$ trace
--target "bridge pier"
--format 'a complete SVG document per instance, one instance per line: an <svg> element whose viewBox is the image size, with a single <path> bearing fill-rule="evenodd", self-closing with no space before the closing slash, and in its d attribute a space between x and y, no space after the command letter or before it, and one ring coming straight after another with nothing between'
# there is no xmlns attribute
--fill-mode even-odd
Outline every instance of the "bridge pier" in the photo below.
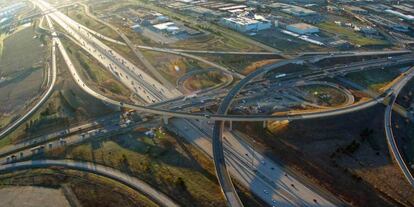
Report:
<svg viewBox="0 0 414 207"><path fill-rule="evenodd" d="M168 125L168 122L170 117L163 115L165 116L162 116L163 123L164 125Z"/></svg>
<svg viewBox="0 0 414 207"><path fill-rule="evenodd" d="M229 121L229 131L233 131L233 128L232 121Z"/></svg>
<svg viewBox="0 0 414 207"><path fill-rule="evenodd" d="M263 129L266 129L267 127L267 121L263 121Z"/></svg>

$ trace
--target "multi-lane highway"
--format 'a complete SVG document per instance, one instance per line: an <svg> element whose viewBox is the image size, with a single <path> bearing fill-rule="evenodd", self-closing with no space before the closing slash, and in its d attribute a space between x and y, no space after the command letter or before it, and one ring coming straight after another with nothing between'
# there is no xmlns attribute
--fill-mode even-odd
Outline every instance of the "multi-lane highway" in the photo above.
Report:
<svg viewBox="0 0 414 207"><path fill-rule="evenodd" d="M226 198L228 202L231 206L242 206L241 202L233 185L229 174L227 169L226 164L223 147L223 141L224 121L220 120L215 121L213 133L213 151L214 159L216 170L219 180L220 185L221 185ZM236 96L244 86L254 79L263 74L270 72L265 68L256 70L243 79L230 90L228 94L223 100L216 114L226 115L229 108L231 104ZM320 112L327 116L337 115L347 111L353 111L361 107L365 107L365 105L361 105L357 106L347 107L343 110L334 110L327 113L325 112ZM321 114L313 112L309 114L301 115L301 119L310 118L315 118L320 117ZM277 64L286 64L291 63L288 61L284 61ZM368 102L366 103L373 104L379 103L376 101L374 102Z"/></svg>
<svg viewBox="0 0 414 207"><path fill-rule="evenodd" d="M216 156L218 157L222 157L222 159L219 159L215 158L216 164L216 166L220 166L221 169L218 172L220 183L223 187L223 190L228 199L229 203L236 206L238 205L242 205L238 198L237 194L233 193L232 188L234 188L231 183L230 187L224 187L229 185L225 184L231 182L230 176L229 176L225 167L224 158L224 153L222 153L222 156ZM254 75L250 78L252 79L261 74L263 71L258 70L257 74L252 74ZM247 84L250 80L246 78L241 81L241 82L245 81ZM239 89L235 88L239 91L243 85L244 87L244 84L238 84L240 88ZM218 148L218 152L220 152L220 148L222 148L222 145L221 147L219 146L220 147L215 147L216 151ZM76 74L76 69L74 69L72 64L73 74ZM79 83L81 80L78 75L78 77L77 78ZM68 58L65 58L65 54L63 59L68 60ZM213 146L218 146L214 143ZM226 179L225 180L226 174L228 179ZM281 64L287 64L287 62L286 62ZM64 51L64 48L60 49ZM70 61L68 65L71 65ZM83 87L85 87L84 83L83 85L82 83ZM351 108L352 111L355 108ZM214 140L213 138L213 143L215 142ZM268 72L270 71L266 71L264 72ZM215 153L217 154L217 150ZM215 135L213 136L216 136L216 132ZM222 149L221 152L223 152Z"/></svg>
<svg viewBox="0 0 414 207"><path fill-rule="evenodd" d="M111 29L119 35L124 41L127 46L132 50L135 55L144 65L149 72L166 87L171 90L176 90L174 86L152 65L142 53L142 52L138 50L126 35L112 25L98 18L90 12L89 7L86 5L82 3L79 4L84 7L85 13L88 16ZM108 39L109 38L105 36L94 31L92 31L97 37ZM179 94L179 91L174 92L178 94ZM91 32L91 31L88 27L87 29Z"/></svg>
<svg viewBox="0 0 414 207"><path fill-rule="evenodd" d="M67 62L68 67L71 71L71 74L73 74L76 81L77 82L82 86L80 87L85 87L84 83L82 81L78 75L77 74L76 70L73 66L73 65L70 60L70 59L67 54L65 50L61 44L59 44L59 48L65 61Z"/></svg>
<svg viewBox="0 0 414 207"><path fill-rule="evenodd" d="M171 113L171 111L153 110L144 107L140 107L135 105L135 109L140 108L150 113L158 112L158 114L169 116L183 116L181 117L191 116L191 118L207 118L202 114L192 114L192 117L189 113L185 113L175 112ZM322 73L312 75L313 79L325 77L329 74L331 76L339 74L344 74L347 72L342 71L340 67L336 68L333 68L331 72L330 69L326 69L326 71ZM342 68L348 68L347 71L350 72L354 72L360 70L365 70L370 66L368 60L367 62L362 64L354 65L343 66ZM394 63L387 63L387 59L382 59L381 62L376 62L374 66L371 66L373 68L378 68L379 65L388 64L395 64L397 61L400 65L404 61L411 61L414 59L411 57L407 59L395 60ZM380 54L388 54L385 52L349 52L345 53L337 53L341 56L345 54L347 55L351 54L357 56L371 54L369 55ZM256 117L253 116L247 119L253 118L252 121L259 121L264 118L262 114L262 116ZM407 51L389 51L390 54L402 54L407 53ZM220 117L216 117L214 114L210 117L214 120L215 119L223 119ZM128 108L129 104L119 103L118 101L117 105L122 105ZM243 117L237 117L226 116L234 120L242 118ZM329 53L328 57L332 57L333 58L338 56ZM288 117L279 117L270 117L270 119L286 118ZM243 121L248 121L244 116ZM111 102L116 103L116 100ZM278 67L275 65L274 69ZM100 35L99 33L95 35ZM369 104L366 106L370 106ZM358 107L362 109L362 107ZM307 78L310 79L311 77ZM366 67L363 66L366 65ZM335 110L340 111L341 110ZM325 114L322 115L325 116ZM345 112L348 110L344 111Z"/></svg>
<svg viewBox="0 0 414 207"><path fill-rule="evenodd" d="M237 197L238 199L237 194L233 194L231 199L229 199L232 204L235 205L234 202L239 203ZM223 164L225 163L220 160L216 160L216 165L219 166L217 165L226 166ZM223 188L226 189L223 191L227 193L232 191L227 188ZM76 69L73 68L73 64L71 68L72 68L74 72L74 74L76 73ZM248 81L250 80L246 79L241 80L246 82L244 83L250 82ZM221 183L226 182L227 182L230 180L224 181L222 179ZM257 71L257 75L261 73L263 71L259 71L258 73ZM82 81L81 80L78 76L78 82ZM254 78L256 74L253 74L252 79ZM355 108L350 108L350 110L355 110ZM65 60L69 58L65 58L65 55L64 54L64 58ZM240 85L240 86L239 90L243 85L237 84ZM224 160L224 152L223 155L223 159L221 160ZM62 47L61 50L64 50ZM71 63L68 64L71 65ZM231 178L229 177L228 177L229 179ZM214 138L213 141L214 143ZM221 171L223 171L222 169ZM217 150L217 147L216 148ZM225 171L225 168L224 169Z"/></svg>
<svg viewBox="0 0 414 207"><path fill-rule="evenodd" d="M305 185L292 174L266 156L259 152L241 138L239 134L231 131L224 131L225 140L224 144L224 152L227 163L227 167L230 173L235 180L271 206L334 206L337 204L336 199L332 199L334 203L330 201L332 197L328 200L321 196L318 190L314 192L315 188L309 188L309 186ZM212 158L213 158L212 143L212 125L203 121L189 120L174 118L170 122L169 126L171 131L175 132L184 138ZM314 203L314 198L318 202Z"/></svg>
<svg viewBox="0 0 414 207"><path fill-rule="evenodd" d="M363 109L382 101L389 93L367 102L323 111L311 112L305 114L283 115L228 115L227 112L236 95L251 81L268 73L277 68L306 59L306 55L298 59L282 61L259 69L245 77L241 76L242 80L234 87L224 99L217 114L198 114L186 112L181 112L168 109L158 109L151 106L143 106L125 103L110 99L98 93L87 86L80 77L65 49L58 38L54 38L55 43L62 55L72 75L79 86L89 94L105 102L124 107L168 117L169 116L198 119L203 120L207 119L216 120L213 132L213 155L220 184L229 204L233 206L242 206L228 173L225 161L222 136L224 132L224 121L253 121L309 119L337 115ZM111 41L118 40L108 40L103 36L83 26L56 10L45 17L51 25L49 17L62 27L76 44L86 51L117 76L119 80L132 89L148 103L153 103L161 101L168 101L181 94L170 90L107 46L94 36ZM349 72L353 72L370 68L374 68L414 62L412 55L399 57L392 60L388 59L370 61L360 64L351 64L340 68L326 69L321 72L316 71L304 79L308 80L320 79L322 77L344 74L343 68ZM310 191L299 197L297 192L286 192L279 196L284 197L287 206L293 206L305 204L310 205L311 201L306 201L305 196L313 193ZM141 48L176 54L196 59L199 57L174 49L152 48L141 46ZM236 167L231 166L242 173L245 168L243 158L233 157ZM342 53L336 54L330 53L317 57L322 59L350 55L358 56L360 53ZM53 11L53 6L41 0L34 1L43 11ZM312 206L323 202L327 206L335 205L321 196L316 195L310 197L318 197L318 202L313 201ZM229 73L228 69L214 63L208 63L216 68L221 69L225 72ZM233 153L243 153L242 147L238 147ZM233 145L241 144L235 138ZM263 175L264 169L259 169L259 175ZM302 77L302 74L288 78ZM252 175L251 171L247 170L247 175ZM272 187L279 188L279 184ZM200 131L205 133L206 129ZM295 185L300 186L300 183Z"/></svg>
<svg viewBox="0 0 414 207"><path fill-rule="evenodd" d="M103 65L116 75L123 83L133 89L137 94L149 103L161 101L164 97L169 98L176 96L175 94L143 71L124 58L119 54L100 41L83 26L79 24L57 10L56 12L47 14L56 22L74 39L80 44L82 48L88 52ZM42 10L54 8L47 3L43 1L34 1Z"/></svg>
<svg viewBox="0 0 414 207"><path fill-rule="evenodd" d="M347 113L363 109L374 105L377 101L373 101L360 104L354 107L354 106L333 109L321 112L309 113L303 116L299 114L293 115L226 115L214 114L206 116L205 114L194 113L175 111L164 109L159 109L148 106L137 105L133 104L124 103L117 101L113 100L98 93L94 91L90 88L84 83L71 63L68 61L72 75L75 76L75 79L84 90L91 95L103 101L108 103L149 113L172 117L172 116L184 118L207 119L215 120L238 121L256 121L279 120L291 120L300 119L315 118L346 113ZM260 74L250 74L250 76L254 75L257 76L265 74L279 67L297 61L295 60L287 60L261 68L256 71ZM321 74L317 74L312 77L312 79L316 79L322 77L324 77L328 74L325 73ZM363 68L357 65L354 70L362 70ZM343 72L335 72L338 74L343 74ZM70 60L69 56L67 59ZM337 70L339 71L339 67Z"/></svg>

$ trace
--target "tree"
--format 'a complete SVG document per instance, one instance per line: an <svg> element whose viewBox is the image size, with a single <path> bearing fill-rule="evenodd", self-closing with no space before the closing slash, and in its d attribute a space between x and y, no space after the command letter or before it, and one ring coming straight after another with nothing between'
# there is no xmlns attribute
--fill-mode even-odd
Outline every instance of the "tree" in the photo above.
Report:
<svg viewBox="0 0 414 207"><path fill-rule="evenodd" d="M187 187L183 179L181 178L183 177L180 177L176 180L175 185L181 190L186 191L187 189Z"/></svg>
<svg viewBox="0 0 414 207"><path fill-rule="evenodd" d="M360 134L360 137L362 141L367 140L373 136L371 135L375 132L374 131L373 129L365 128L364 128Z"/></svg>

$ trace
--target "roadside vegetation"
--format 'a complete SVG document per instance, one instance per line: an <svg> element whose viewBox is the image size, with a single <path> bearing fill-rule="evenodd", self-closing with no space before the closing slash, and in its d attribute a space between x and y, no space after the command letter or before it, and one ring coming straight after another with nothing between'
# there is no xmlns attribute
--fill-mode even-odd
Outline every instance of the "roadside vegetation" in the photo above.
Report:
<svg viewBox="0 0 414 207"><path fill-rule="evenodd" d="M156 129L154 139L143 134L147 129L139 128L134 131L124 135L119 135L108 139L94 140L75 146L70 146L63 150L56 150L46 154L46 157L55 158L65 158L88 161L97 163L115 168L144 180L156 188L179 201L184 206L190 206L196 203L200 206L225 206L225 203L213 172L213 167L211 162L207 157L200 153L192 146L173 137L161 129Z"/></svg>
<svg viewBox="0 0 414 207"><path fill-rule="evenodd" d="M348 41L353 44L363 46L376 46L380 45L384 46L389 44L386 41L382 40L365 37L362 35L356 32L351 29L342 27L332 22L324 22L317 25L319 28L325 32L335 35L340 35L338 36Z"/></svg>
<svg viewBox="0 0 414 207"><path fill-rule="evenodd" d="M122 38L113 30L105 25L104 25L97 21L92 18L88 17L85 13L86 12L83 6L77 6L76 8L68 10L67 12L64 12L65 14L79 23L97 32L106 36L117 40L122 41Z"/></svg>
<svg viewBox="0 0 414 207"><path fill-rule="evenodd" d="M114 5L101 4L93 7L94 13L101 13L116 12L123 8L127 7L133 9L141 9L157 11L171 18L182 22L188 26L205 32L206 34L198 37L180 41L170 44L169 47L175 48L198 49L202 50L207 49L215 50L260 51L264 50L261 46L268 48L262 44L234 31L203 21L198 21L190 17L172 11L165 8L159 7L148 1L136 0L131 1L121 1L116 6ZM141 40L149 45L155 46L156 42L150 42L146 37ZM131 29L129 35L136 35Z"/></svg>
<svg viewBox="0 0 414 207"><path fill-rule="evenodd" d="M143 180L160 191L168 195L175 200L181 205L186 206L222 206L226 205L214 173L214 166L210 158L200 152L197 148L168 132L163 128L152 128L154 136L149 135L145 133L151 129L139 126L135 130L107 138L101 138L90 140L63 148L57 148L42 155L37 155L34 159L41 159L45 158L56 159L70 159L93 162L117 169L125 173ZM240 188L241 199L250 206L260 206L255 197L249 193L244 188Z"/></svg>
<svg viewBox="0 0 414 207"><path fill-rule="evenodd" d="M314 99L317 104L320 105L329 107L333 107L341 105L345 103L347 99L346 95L341 91L335 88L329 86L319 85L310 85L306 86L298 87L308 93L308 97L311 99Z"/></svg>
<svg viewBox="0 0 414 207"><path fill-rule="evenodd" d="M280 56L276 55L233 55L229 54L223 55L212 55L208 54L210 55L201 55L208 60L222 65L230 69L238 72L244 75L246 75L256 70L257 69L266 65L274 63L281 60L282 59Z"/></svg>
<svg viewBox="0 0 414 207"><path fill-rule="evenodd" d="M6 188L10 186L36 186L62 190L69 203L74 204L77 200L83 207L106 206L140 207L154 207L159 205L154 203L145 196L130 188L118 182L103 177L88 173L72 170L67 170L59 168L52 168L48 169L27 170L4 174L0 175L0 188Z"/></svg>
<svg viewBox="0 0 414 207"><path fill-rule="evenodd" d="M189 58L183 57L176 55L163 53L152 51L143 51L143 53L153 66L159 70L163 76L173 84L175 85L178 79L187 73L196 70L203 70L209 68L209 66L201 62Z"/></svg>
<svg viewBox="0 0 414 207"><path fill-rule="evenodd" d="M115 100L119 100L128 101L131 95L131 91L123 84L118 80L115 75L111 73L108 69L102 67L102 65L93 57L81 49L71 41L62 41L74 65L79 71L84 81L90 86L109 96L114 98Z"/></svg>
<svg viewBox="0 0 414 207"><path fill-rule="evenodd" d="M72 79L71 75L68 71L62 58L58 54L57 58L58 64L58 77L55 89L51 96L39 109L33 116L11 133L0 141L0 147L21 142L28 139L46 134L75 125L83 121L106 115L112 113L115 109L110 108L100 101L83 92Z"/></svg>
<svg viewBox="0 0 414 207"><path fill-rule="evenodd" d="M191 91L196 91L209 88L221 84L225 83L228 79L227 76L223 75L220 71L211 71L204 73L196 74L190 77L184 81L184 88L188 89Z"/></svg>
<svg viewBox="0 0 414 207"><path fill-rule="evenodd" d="M238 130L248 134L255 142L258 148L270 153L271 157L280 162L288 169L299 174L314 183L328 190L353 205L358 206L393 206L397 205L412 206L414 202L414 191L408 183L398 167L391 159L383 129L384 107L378 106L366 110L348 114L314 120L307 120L273 123L269 124L271 130L263 130L263 122L249 123L240 123L233 127Z"/></svg>
<svg viewBox="0 0 414 207"><path fill-rule="evenodd" d="M37 37L33 27L24 27L12 34L7 35L7 38L3 33L0 38L2 54L0 56L0 103L2 103L0 107L0 128L5 126L17 118L22 113L30 108L32 103L37 100L38 96L42 93L45 86L45 60L48 55L47 52L47 46L43 44L38 37Z"/></svg>
<svg viewBox="0 0 414 207"><path fill-rule="evenodd" d="M373 70L359 72L347 74L345 77L350 80L355 82L361 85L366 88L378 91L385 91L388 84L390 82L397 77L400 73L399 69L393 68L388 68L386 69L381 69L373 71Z"/></svg>
<svg viewBox="0 0 414 207"><path fill-rule="evenodd" d="M241 74L246 75L247 75L253 72L262 67L276 62L280 60L278 59L264 59L266 60L261 60L254 62L251 63L247 66L242 69ZM243 68L242 66L241 68Z"/></svg>
<svg viewBox="0 0 414 207"><path fill-rule="evenodd" d="M402 155L409 167L412 171L410 172L414 173L414 122L413 118L404 117L394 111L392 115L394 137L396 138L399 148L402 153ZM414 82L412 79L402 90L399 95L396 103L400 105L405 111L409 114L407 115L414 114Z"/></svg>

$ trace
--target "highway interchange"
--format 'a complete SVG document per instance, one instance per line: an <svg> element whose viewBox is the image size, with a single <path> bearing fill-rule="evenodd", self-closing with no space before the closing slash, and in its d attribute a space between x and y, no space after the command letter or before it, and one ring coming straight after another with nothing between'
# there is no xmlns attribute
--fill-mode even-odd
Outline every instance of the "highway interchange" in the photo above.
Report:
<svg viewBox="0 0 414 207"><path fill-rule="evenodd" d="M310 119L338 115L364 109L382 102L389 96L394 100L387 107L386 119L388 124L391 120L391 109L397 95L401 89L412 77L414 73L410 71L395 85L383 94L369 101L326 110L301 114L275 115L228 115L227 112L239 93L244 89L249 90L255 86L250 83L283 66L303 61L312 61L349 55L354 56L365 55L359 52L318 54L314 56L304 55L294 59L284 60L258 69L247 76L236 75L242 79L230 89L222 88L212 91L200 92L197 98L213 96L222 93L224 98L220 105L218 112L214 114L204 113L195 113L173 110L169 104L176 106L187 104L181 93L163 85L104 44L98 38L113 41L77 23L59 11L51 12L55 8L43 1L32 1L41 9L48 12L45 17L51 31L54 31L52 20L65 30L69 38L90 54L115 75L122 82L142 97L145 105L140 105L120 102L109 98L102 95L87 86L78 73L58 36L52 34L52 60L51 83L46 95L52 91L56 76L56 50L59 50L77 84L87 93L107 103L140 111L147 113L160 115L165 119L172 117L180 122L185 122L197 133L204 134L206 140L212 137L211 147L213 152L209 154L214 160L219 181L229 206L243 206L234 188L229 174L227 161L231 163L230 171L236 179L240 176L234 176L234 170L247 173L239 177L248 177L253 175L266 175L266 168L258 160L257 174L251 169L246 169L242 156L255 149L239 141L224 128L225 121L258 121ZM314 206L329 206L342 205L335 201L322 197L297 180L294 186L306 190L295 191L283 181L276 184L270 184L265 176L260 182L270 186L268 191L264 191L261 183L257 185L261 187L254 187L250 189L269 204L279 206L293 206L297 205ZM409 53L408 54L395 57L392 61L386 58L351 64L340 67L326 68L306 74L291 74L282 80L275 80L274 87L281 83L286 84L294 80L301 79L308 81L359 71L414 63L413 55L407 51L392 51L385 54ZM187 53L211 53L208 51L191 51L160 48L151 48L143 46L137 46L137 48L176 54L200 60L197 56ZM3 137L22 123L46 100L48 96L43 96L44 101L39 101L33 110L1 132L0 137ZM201 122L214 121L214 127L212 131L208 125L196 126L195 119ZM214 63L209 64L227 73L236 74ZM385 127L388 136L392 140L392 130L389 124ZM226 139L231 141L232 147L227 146L223 140L223 134L226 134ZM259 152L253 152L263 160L267 160ZM277 190L281 185L285 185L285 192ZM188 131L188 129L183 129L178 123L177 130ZM283 174L283 169L277 166L273 169L281 170L279 174ZM384 52L374 53L370 52L369 55L376 54L384 54ZM392 149L396 148L395 144L390 144ZM272 191L271 199L266 199ZM403 163L402 158L395 158ZM219 54L223 52L214 51ZM234 144L239 146L234 148Z"/></svg>

